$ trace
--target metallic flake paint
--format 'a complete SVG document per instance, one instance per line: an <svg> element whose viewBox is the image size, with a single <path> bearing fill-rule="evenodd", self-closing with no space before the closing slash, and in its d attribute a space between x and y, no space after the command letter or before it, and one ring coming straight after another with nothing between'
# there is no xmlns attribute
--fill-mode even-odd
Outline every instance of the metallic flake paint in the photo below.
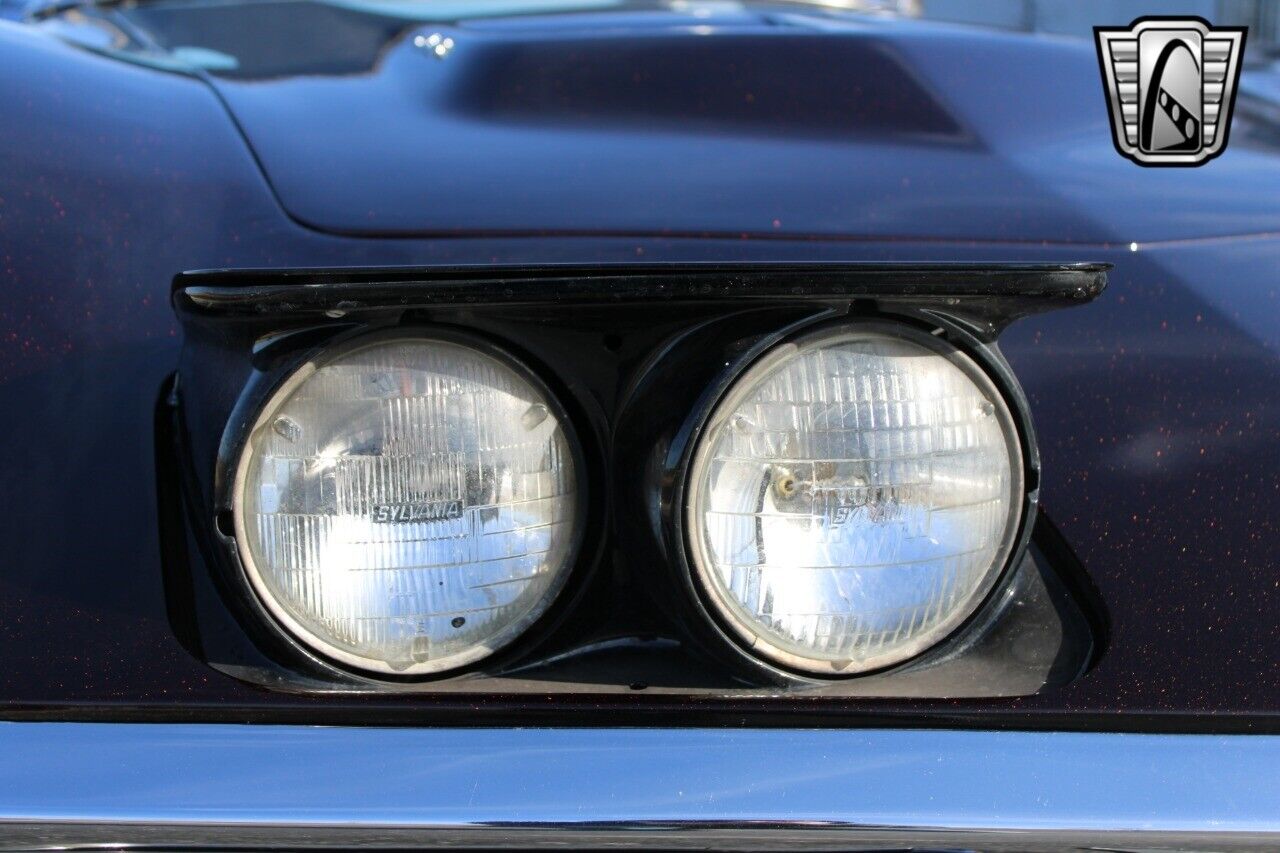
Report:
<svg viewBox="0 0 1280 853"><path fill-rule="evenodd" d="M822 173L838 193L822 202L790 193L785 174L805 169L812 144L733 143L761 155L724 192L653 190L661 174L682 174L731 150L693 133L676 173L661 162L595 157L569 127L560 129L575 166L560 173L557 201L574 200L574 220L556 223L535 202L544 177L520 168L504 183L505 220L456 217L476 230L355 239L310 230L283 210L220 100L203 80L78 49L48 35L0 21L0 445L10 450L0 491L0 714L14 716L323 719L350 700L266 693L200 665L177 643L166 617L156 533L154 404L178 352L168 282L177 270L217 268L621 260L1109 261L1116 264L1105 299L1079 310L1017 322L1001 339L1036 413L1044 472L1042 506L1072 545L1106 600L1115 634L1104 660L1082 680L1054 692L1015 701L849 701L834 722L902 715L982 726L983 713L1048 725L1274 728L1280 722L1280 588L1273 557L1280 541L1280 172L1275 127L1238 107L1230 152L1200 170L1140 170L1117 157L1109 144L1090 46L962 29L943 37L910 34L913 24L894 24L895 43L939 99L982 131L982 154L961 163L931 156L929 148L866 143L866 168ZM367 188L370 152L319 148L320 202L343 211ZM494 204L482 191L485 161L453 150L454 213ZM310 99L325 78L285 78L262 86L260 109L298 109L289 93ZM412 719L425 709L412 701L358 703L362 713ZM782 723L807 713L803 701L761 701ZM745 707L701 704L682 713L741 720ZM606 721L641 703L588 703L577 708ZM550 37L535 22L508 24L508 36L536 42ZM1063 97L1054 112L1033 95L1062 81ZM544 719L566 721L565 710L543 707Z"/></svg>

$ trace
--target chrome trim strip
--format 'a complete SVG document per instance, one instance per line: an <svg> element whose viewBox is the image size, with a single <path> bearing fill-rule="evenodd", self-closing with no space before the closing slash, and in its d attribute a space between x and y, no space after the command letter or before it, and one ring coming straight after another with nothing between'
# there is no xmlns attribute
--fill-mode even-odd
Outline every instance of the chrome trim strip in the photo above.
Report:
<svg viewBox="0 0 1280 853"><path fill-rule="evenodd" d="M205 845L536 847L790 848L913 847L1035 850L1072 848L1277 849L1280 841L1280 736L1166 735L915 730L567 729L433 729L171 724L0 723L0 848L123 844L156 846Z"/></svg>

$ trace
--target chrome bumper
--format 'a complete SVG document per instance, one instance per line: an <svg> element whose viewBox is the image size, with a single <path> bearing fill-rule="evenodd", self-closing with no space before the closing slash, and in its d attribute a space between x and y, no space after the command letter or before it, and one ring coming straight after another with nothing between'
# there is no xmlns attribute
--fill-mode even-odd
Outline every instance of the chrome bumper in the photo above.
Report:
<svg viewBox="0 0 1280 853"><path fill-rule="evenodd" d="M1280 847L1280 737L882 730L419 729L163 724L0 723L0 848L45 848L90 845L204 846L351 846L768 849L955 848L1029 850L1076 848L1269 849Z"/></svg>

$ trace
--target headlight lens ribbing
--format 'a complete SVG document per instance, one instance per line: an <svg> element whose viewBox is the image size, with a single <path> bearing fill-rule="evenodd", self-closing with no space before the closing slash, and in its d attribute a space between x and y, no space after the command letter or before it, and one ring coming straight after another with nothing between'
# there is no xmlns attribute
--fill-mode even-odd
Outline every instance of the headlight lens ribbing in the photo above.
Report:
<svg viewBox="0 0 1280 853"><path fill-rule="evenodd" d="M303 643L337 662L374 673L408 675L434 673L470 664L511 642L546 611L566 580L574 550L579 488L575 442L558 409L524 369L505 356L453 341L410 337L359 342L300 367L273 396L253 428L238 467L235 488L235 526L242 561L255 591L271 613Z"/></svg>
<svg viewBox="0 0 1280 853"><path fill-rule="evenodd" d="M686 524L696 579L711 607L740 642L771 663L819 675L855 674L904 662L942 640L974 612L1003 570L1019 527L1024 487L1019 439L1009 408L988 376L972 360L935 336L883 326L824 331L775 348L738 378L710 416L689 470Z"/></svg>

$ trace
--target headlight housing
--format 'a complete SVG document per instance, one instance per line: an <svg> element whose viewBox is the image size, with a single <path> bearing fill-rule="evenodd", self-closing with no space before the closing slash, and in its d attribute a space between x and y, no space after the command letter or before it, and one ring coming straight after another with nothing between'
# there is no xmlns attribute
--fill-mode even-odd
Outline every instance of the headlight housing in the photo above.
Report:
<svg viewBox="0 0 1280 853"><path fill-rule="evenodd" d="M902 324L876 323L824 329L771 349L734 381L708 418L689 467L685 524L696 586L715 617L754 655L780 667L822 676L852 675L903 663L944 639L976 611L1005 567L1020 529L1024 492L1023 460L1013 415L993 381L972 359L943 340Z"/></svg>
<svg viewBox="0 0 1280 853"><path fill-rule="evenodd" d="M375 695L405 694L404 715L474 713L493 696L537 695L562 710L577 697L598 709L597 694L617 694L620 706L650 708L645 697L678 693L730 705L749 696L775 700L778 686L821 685L805 704L838 711L854 696L957 698L1029 695L1079 678L1103 651L1109 625L1099 590L1050 519L1036 513L1041 471L1030 404L996 342L1018 318L1090 303L1106 285L1103 265L665 263L197 271L175 277L174 303L184 338L172 383L157 401L156 462L166 615L180 646L211 669L261 688L315 694L311 703L339 702L321 694L352 689ZM763 654L751 619L740 632L694 568L689 503L694 499L690 473L712 415L739 379L780 343L802 345L837 328L909 339L942 358L958 348L991 379L997 419L1011 411L1022 464L1010 466L1009 513L1020 515L1008 559L976 582L992 582L989 594L974 593L972 616L905 666L876 667L869 654L843 667L800 643L796 663ZM575 486L556 501L573 507L568 559L560 562L561 529L550 516L547 552L526 576L500 575L490 590L532 589L500 613L466 618L465 627L487 629L463 643L437 622L414 635L403 622L417 613L444 616L433 607L392 611L383 586L348 612L320 611L325 596L279 595L258 577L272 560L252 553L259 518L246 512L246 446L298 434L294 423L270 421L300 365L313 358L312 372L363 346L395 339L450 343L495 359L533 386L566 433L548 446L569 447ZM392 532L412 523L443 524L459 511L435 498L413 496L375 506ZM879 500L863 482L861 496L831 516L837 529L861 522L855 511L884 522L911 508L887 480L888 500ZM352 649L350 616L402 631ZM305 495L308 477L261 478L256 499L281 500L271 487ZM937 628L932 610L899 633L916 639ZM313 552L286 552L305 557L304 572L278 572L280 580L320 571ZM402 561L382 569L401 580L426 576ZM871 650L902 653L889 633ZM503 456L512 442L470 448ZM366 514L354 514L366 527L387 533ZM485 578L462 591L479 596Z"/></svg>
<svg viewBox="0 0 1280 853"><path fill-rule="evenodd" d="M264 405L241 452L234 487L234 520L240 560L262 605L297 639L330 660L371 673L409 676L435 673L472 664L508 644L545 613L566 581L577 544L581 495L579 449L567 417L534 375L508 355L480 343L398 334L392 337L373 335L325 351L293 372Z"/></svg>

